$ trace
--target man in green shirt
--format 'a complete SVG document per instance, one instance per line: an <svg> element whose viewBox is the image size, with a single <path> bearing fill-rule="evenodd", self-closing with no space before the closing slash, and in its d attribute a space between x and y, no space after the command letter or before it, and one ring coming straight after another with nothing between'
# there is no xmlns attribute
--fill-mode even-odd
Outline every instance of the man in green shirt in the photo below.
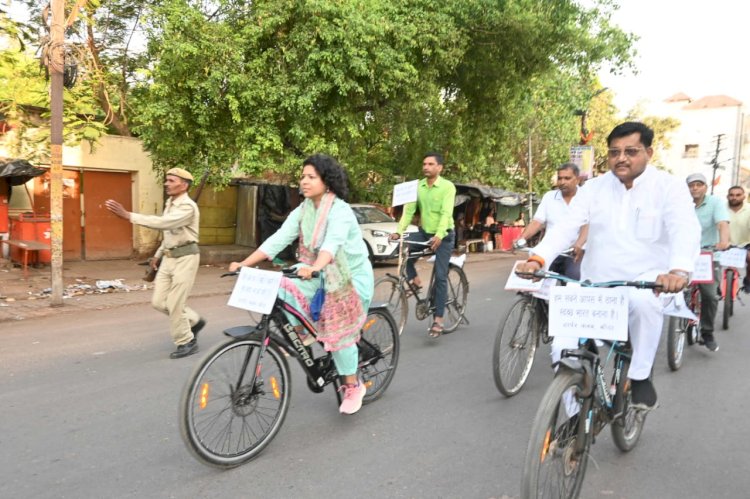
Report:
<svg viewBox="0 0 750 499"><path fill-rule="evenodd" d="M440 336L443 330L443 318L447 293L447 278L450 256L455 244L454 222L452 217L456 191L454 184L439 175L443 169L443 158L439 153L429 152L423 158L423 173L425 178L419 181L416 203L406 203L398 228L398 232L391 235L391 239L397 240L409 224L417 210L420 216L419 232L409 235L409 242L428 242L435 255L435 307L434 320L429 330L430 337L436 338ZM406 267L407 277L417 286L422 286L414 265L414 259L407 259Z"/></svg>
<svg viewBox="0 0 750 499"><path fill-rule="evenodd" d="M686 180L695 205L695 211L702 230L701 237L701 247L710 247L721 252L729 247L729 217L726 206L719 198L707 194L707 179L702 173L695 173L688 176ZM718 305L717 284L719 280L718 268L715 263L714 272L714 282L701 284L699 286L701 294L701 310L700 323L702 339L706 347L713 352L718 351L719 347L714 337L714 324Z"/></svg>

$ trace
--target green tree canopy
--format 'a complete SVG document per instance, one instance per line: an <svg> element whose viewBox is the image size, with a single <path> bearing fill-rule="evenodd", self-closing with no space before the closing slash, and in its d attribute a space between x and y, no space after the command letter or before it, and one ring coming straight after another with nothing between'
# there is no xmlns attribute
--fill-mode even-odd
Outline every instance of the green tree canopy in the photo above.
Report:
<svg viewBox="0 0 750 499"><path fill-rule="evenodd" d="M613 3L601 0L588 9L566 0L340 0L280 0L195 2L190 0L163 0L149 16L149 55L153 63L140 88L136 128L160 169L180 164L196 171L209 168L215 181L242 172L255 176L270 170L296 176L301 158L316 151L334 154L347 166L356 187L373 187L357 193L362 197L379 195L376 188L392 184L394 175L419 176L421 155L428 150L441 150L447 158L447 175L457 180L476 180L512 188L526 188L527 138L532 135L532 155L537 174L564 161L579 132L572 110L583 107L596 82L591 77L605 60L616 68L629 63L632 38L610 24Z"/></svg>

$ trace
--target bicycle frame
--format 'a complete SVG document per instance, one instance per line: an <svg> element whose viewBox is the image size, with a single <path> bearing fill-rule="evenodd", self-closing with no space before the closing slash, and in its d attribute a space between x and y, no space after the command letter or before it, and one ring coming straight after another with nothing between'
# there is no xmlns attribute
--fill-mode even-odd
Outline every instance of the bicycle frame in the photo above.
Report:
<svg viewBox="0 0 750 499"><path fill-rule="evenodd" d="M582 339L578 349L563 349L560 361L556 364L561 370L566 369L583 374L583 387L579 394L584 400L582 404L581 411L586 417L580 419L579 431L586 433L593 431L594 437L607 425L623 417L623 412L617 412L614 401L617 388L623 375L623 363L625 359L630 359L632 355L632 349L629 343L615 342L599 340L610 347L607 359L614 355L614 371L611 382L607 383L598 348L595 341L590 339ZM582 451L585 443L584 439L579 439L577 450Z"/></svg>
<svg viewBox="0 0 750 499"><path fill-rule="evenodd" d="M314 357L312 348L304 345L298 333L284 314L285 310L298 319L308 334L317 335L315 327L306 319L302 313L290 305L277 298L271 313L263 316L257 325L239 326L225 330L224 334L231 337L240 339L252 335L260 336L263 345L260 355L261 360L268 345L271 340L297 360L311 383L310 388L316 387L317 392L322 391L325 386L336 380L337 376L330 354ZM271 322L277 323L284 335L274 334L270 327Z"/></svg>

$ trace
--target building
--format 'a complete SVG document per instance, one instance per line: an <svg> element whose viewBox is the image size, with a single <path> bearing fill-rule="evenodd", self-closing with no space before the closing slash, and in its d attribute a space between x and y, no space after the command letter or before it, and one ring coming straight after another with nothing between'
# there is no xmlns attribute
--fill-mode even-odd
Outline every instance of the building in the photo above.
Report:
<svg viewBox="0 0 750 499"><path fill-rule="evenodd" d="M747 107L740 101L725 95L713 95L694 99L683 93L678 93L646 110L649 114L676 118L680 123L680 127L670 135L671 147L660 152L664 166L677 176L685 177L691 173L701 172L709 179L713 179L713 193L723 197L732 185L741 184L750 189L750 118ZM715 158L718 168L712 166Z"/></svg>

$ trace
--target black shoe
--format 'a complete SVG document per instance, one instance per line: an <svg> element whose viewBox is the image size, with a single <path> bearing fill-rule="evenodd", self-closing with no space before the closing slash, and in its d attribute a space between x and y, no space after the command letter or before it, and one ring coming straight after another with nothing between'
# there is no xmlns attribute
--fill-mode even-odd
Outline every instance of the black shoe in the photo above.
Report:
<svg viewBox="0 0 750 499"><path fill-rule="evenodd" d="M708 349L713 352L717 352L719 349L719 347L714 338L713 334L704 334L702 335L703 339L703 342L707 349Z"/></svg>
<svg viewBox="0 0 750 499"><path fill-rule="evenodd" d="M206 325L206 321L202 318L200 318L198 322L194 325L191 327L191 331L193 334L194 340L197 340L198 334L204 327Z"/></svg>
<svg viewBox="0 0 750 499"><path fill-rule="evenodd" d="M653 410L658 406L657 395L653 383L648 379L643 380L631 380L631 407L643 410Z"/></svg>
<svg viewBox="0 0 750 499"><path fill-rule="evenodd" d="M198 351L198 345L196 339L194 339L189 342L183 345L179 345L175 351L170 354L170 358L175 359L185 357L193 354Z"/></svg>

